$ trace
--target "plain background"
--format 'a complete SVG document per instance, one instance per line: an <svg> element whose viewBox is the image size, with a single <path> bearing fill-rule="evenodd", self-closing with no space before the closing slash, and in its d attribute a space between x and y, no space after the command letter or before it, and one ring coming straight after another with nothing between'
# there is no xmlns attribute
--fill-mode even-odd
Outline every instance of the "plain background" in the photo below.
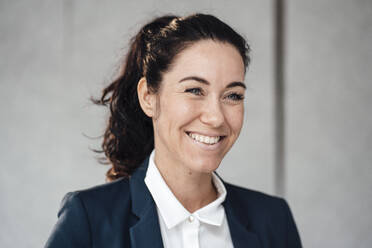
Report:
<svg viewBox="0 0 372 248"><path fill-rule="evenodd" d="M128 41L142 25L154 17L169 13L182 15L197 12L205 12L215 14L245 36L252 47L252 63L246 78L249 89L247 93L245 123L240 138L219 168L220 175L227 181L274 195L274 130L273 21L273 0L203 1L139 0L135 1L67 0L54 1L40 0L0 0L0 108L1 114L0 143L0 163L2 170L0 177L0 247L43 247L56 220L60 202L65 193L104 183L104 174L107 168L97 163L95 154L88 149L99 147L101 140L86 137L99 137L103 132L107 116L105 109L91 105L89 96L98 96L102 88L114 78L127 47ZM286 11L286 90L285 95L286 111L286 148L285 195L294 215L305 247L369 247L372 242L372 114L372 1L368 0L288 0Z"/></svg>

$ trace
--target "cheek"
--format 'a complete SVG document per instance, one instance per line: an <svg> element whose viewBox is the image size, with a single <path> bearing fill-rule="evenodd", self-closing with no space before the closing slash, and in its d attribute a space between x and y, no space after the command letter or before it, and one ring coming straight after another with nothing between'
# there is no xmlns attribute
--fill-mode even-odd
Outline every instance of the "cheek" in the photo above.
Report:
<svg viewBox="0 0 372 248"><path fill-rule="evenodd" d="M161 112L160 117L162 121L167 122L169 128L174 128L174 126L180 126L185 125L192 121L192 120L196 118L198 109L201 107L196 103L178 96L173 96L168 98L161 101L161 107L160 105Z"/></svg>
<svg viewBox="0 0 372 248"><path fill-rule="evenodd" d="M243 124L244 116L244 106L242 105L240 106L234 106L226 110L226 114L225 116L228 123L233 133L239 134Z"/></svg>

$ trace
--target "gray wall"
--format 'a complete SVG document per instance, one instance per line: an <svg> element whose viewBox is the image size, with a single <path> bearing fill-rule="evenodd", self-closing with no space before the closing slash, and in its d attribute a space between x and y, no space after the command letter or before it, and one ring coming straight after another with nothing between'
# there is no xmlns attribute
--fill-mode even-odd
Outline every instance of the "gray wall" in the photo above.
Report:
<svg viewBox="0 0 372 248"><path fill-rule="evenodd" d="M2 1L0 3L0 105L1 117L0 140L0 163L3 169L0 175L0 247L42 247L55 223L60 201L66 192L103 183L106 168L95 161L95 154L88 148L98 148L100 139L89 139L84 136L98 136L102 134L107 114L103 109L94 106L88 101L91 95L98 96L100 91L114 76L129 39L139 27L154 16L168 13L187 14L198 11L207 12L217 15L246 36L251 44L253 61L246 80L250 87L247 96L245 126L238 141L221 165L219 172L228 181L271 194L275 193L274 184L273 132L275 123L273 117L273 4L270 0L226 1L130 1L69 0L53 1L32 0ZM370 84L372 59L372 1L322 1L287 1L287 85L286 100L287 112L286 195L297 222L305 247L366 247L371 243L372 221L372 168L371 163L372 119L368 111L372 102L370 98L372 89Z"/></svg>
<svg viewBox="0 0 372 248"><path fill-rule="evenodd" d="M287 120L288 126L287 185L288 191L287 198L290 202L302 233L303 240L307 247L371 247L372 239L372 120L371 112L372 104L372 0L360 0L356 1L340 0L318 1L290 1L288 12L288 63Z"/></svg>

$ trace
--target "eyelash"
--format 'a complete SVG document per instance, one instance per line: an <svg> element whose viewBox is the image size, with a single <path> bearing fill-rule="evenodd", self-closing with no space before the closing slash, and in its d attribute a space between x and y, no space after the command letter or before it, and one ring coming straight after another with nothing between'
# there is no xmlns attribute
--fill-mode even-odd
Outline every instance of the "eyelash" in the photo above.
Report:
<svg viewBox="0 0 372 248"><path fill-rule="evenodd" d="M190 89L186 89L185 92L190 93L196 95L202 95L202 90L199 88L188 88ZM195 92L197 89L198 92L197 93Z"/></svg>
<svg viewBox="0 0 372 248"><path fill-rule="evenodd" d="M236 93L232 93L227 96L228 100L237 101L235 102L240 101L244 99L244 95ZM201 96L202 94L202 89L200 88L188 88L190 89L186 89L185 92L193 94L197 96Z"/></svg>

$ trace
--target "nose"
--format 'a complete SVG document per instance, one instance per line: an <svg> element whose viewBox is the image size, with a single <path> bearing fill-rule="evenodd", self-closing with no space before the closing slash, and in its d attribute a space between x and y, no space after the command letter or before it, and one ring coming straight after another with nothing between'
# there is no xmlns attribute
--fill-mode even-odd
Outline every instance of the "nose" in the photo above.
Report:
<svg viewBox="0 0 372 248"><path fill-rule="evenodd" d="M225 118L224 114L220 101L216 100L211 100L205 102L202 113L200 118L201 122L205 124L214 128L217 128L223 125Z"/></svg>

